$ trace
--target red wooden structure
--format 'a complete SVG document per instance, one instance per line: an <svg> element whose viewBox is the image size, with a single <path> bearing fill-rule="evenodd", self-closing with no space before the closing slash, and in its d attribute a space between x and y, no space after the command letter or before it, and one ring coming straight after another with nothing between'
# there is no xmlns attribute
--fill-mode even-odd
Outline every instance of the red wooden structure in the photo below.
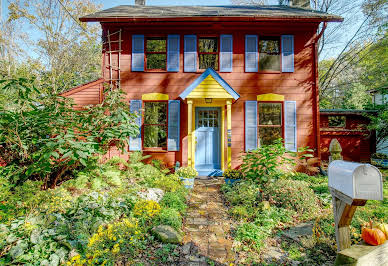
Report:
<svg viewBox="0 0 388 266"><path fill-rule="evenodd" d="M366 116L374 112L364 110L321 110L320 115L320 121L321 127L320 131L321 137L321 146L320 144L322 160L329 160L329 146L332 139L337 139L341 145L342 149L342 155L345 160L359 162L370 162L371 155L376 152L376 137L375 132L367 129L370 119Z"/></svg>

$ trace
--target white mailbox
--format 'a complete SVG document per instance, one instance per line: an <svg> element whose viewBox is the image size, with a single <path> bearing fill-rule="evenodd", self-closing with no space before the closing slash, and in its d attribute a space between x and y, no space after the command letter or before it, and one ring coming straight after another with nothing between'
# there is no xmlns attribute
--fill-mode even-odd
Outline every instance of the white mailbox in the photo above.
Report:
<svg viewBox="0 0 388 266"><path fill-rule="evenodd" d="M364 164L339 160L337 160L330 163L328 170L328 186L344 194L352 199L367 200L383 200L382 176L379 170L375 167L369 164Z"/></svg>

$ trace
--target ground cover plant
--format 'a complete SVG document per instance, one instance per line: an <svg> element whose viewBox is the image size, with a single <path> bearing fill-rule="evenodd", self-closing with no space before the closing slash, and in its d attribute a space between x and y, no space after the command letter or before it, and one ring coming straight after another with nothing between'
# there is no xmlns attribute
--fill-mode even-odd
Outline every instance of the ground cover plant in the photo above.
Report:
<svg viewBox="0 0 388 266"><path fill-rule="evenodd" d="M0 178L1 201L0 218L0 264L60 265L66 263L70 265L96 265L103 264L148 262L152 264L162 260L161 255L166 249L171 250L170 259L177 258L176 245L159 243L151 232L151 228L162 223L180 229L182 225L182 215L186 207L185 201L186 191L174 174L167 174L150 165L143 164L141 155L135 153L133 162L127 162L119 158L113 158L102 165L97 159L91 160L93 163L86 168L75 173L75 178L64 182L53 189L41 190L42 181L27 181L10 191L10 181L3 177ZM152 189L161 189L164 193L159 203L151 199L143 198L140 193ZM159 186L156 180L161 177L166 182ZM148 176L148 172L158 173L152 177ZM12 210L8 211L9 206L13 206Z"/></svg>
<svg viewBox="0 0 388 266"><path fill-rule="evenodd" d="M276 166L276 162L284 161L286 157L288 162L294 158L300 158L300 155L292 156L278 150L271 152L280 144L276 143L267 147L263 147L263 151L258 150L242 158L243 164L248 165L257 164L258 166L250 169L243 168L248 175L244 175L242 180L232 185L224 185L221 190L225 201L229 208L229 214L235 222L232 232L234 239L234 248L238 254L238 263L245 264L290 264L296 261L309 265L333 264L336 256L334 222L327 176L318 175L312 176ZM388 191L387 170L381 169L384 176L384 201L368 201L365 207L358 207L351 224L352 243L361 242L361 226L370 219L387 223L388 217ZM311 225L310 235L297 241L284 235L289 229L304 224ZM269 249L274 247L284 256L277 261L267 260L266 255ZM269 169L265 168L265 158L262 153L269 157ZM263 179L259 174L266 175ZM304 158L313 158L311 155ZM309 150L304 148L304 153ZM299 165L297 160L294 165ZM312 173L317 171L308 171Z"/></svg>

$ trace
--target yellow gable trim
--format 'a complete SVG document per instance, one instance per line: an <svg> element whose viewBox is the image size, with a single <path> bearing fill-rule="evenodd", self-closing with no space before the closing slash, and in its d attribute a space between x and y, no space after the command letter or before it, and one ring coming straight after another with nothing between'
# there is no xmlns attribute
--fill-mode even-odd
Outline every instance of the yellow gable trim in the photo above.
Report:
<svg viewBox="0 0 388 266"><path fill-rule="evenodd" d="M257 101L284 101L284 95L275 94L271 93L267 93L269 94L265 94L257 95Z"/></svg>
<svg viewBox="0 0 388 266"><path fill-rule="evenodd" d="M142 96L142 100L169 100L169 95L160 93L146 93L148 94L143 94Z"/></svg>
<svg viewBox="0 0 388 266"><path fill-rule="evenodd" d="M204 79L199 85L188 94L187 98L224 98L222 99L229 98L234 98L210 75Z"/></svg>

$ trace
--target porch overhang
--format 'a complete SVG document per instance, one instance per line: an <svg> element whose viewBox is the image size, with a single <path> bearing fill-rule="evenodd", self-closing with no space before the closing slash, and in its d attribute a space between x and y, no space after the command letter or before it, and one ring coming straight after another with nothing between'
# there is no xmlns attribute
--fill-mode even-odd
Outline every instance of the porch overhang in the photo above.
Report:
<svg viewBox="0 0 388 266"><path fill-rule="evenodd" d="M187 98L193 98L191 99L200 98L211 98L228 99L232 99L237 100L240 96L216 71L211 68L209 68L204 72L191 84L179 95L184 100Z"/></svg>

